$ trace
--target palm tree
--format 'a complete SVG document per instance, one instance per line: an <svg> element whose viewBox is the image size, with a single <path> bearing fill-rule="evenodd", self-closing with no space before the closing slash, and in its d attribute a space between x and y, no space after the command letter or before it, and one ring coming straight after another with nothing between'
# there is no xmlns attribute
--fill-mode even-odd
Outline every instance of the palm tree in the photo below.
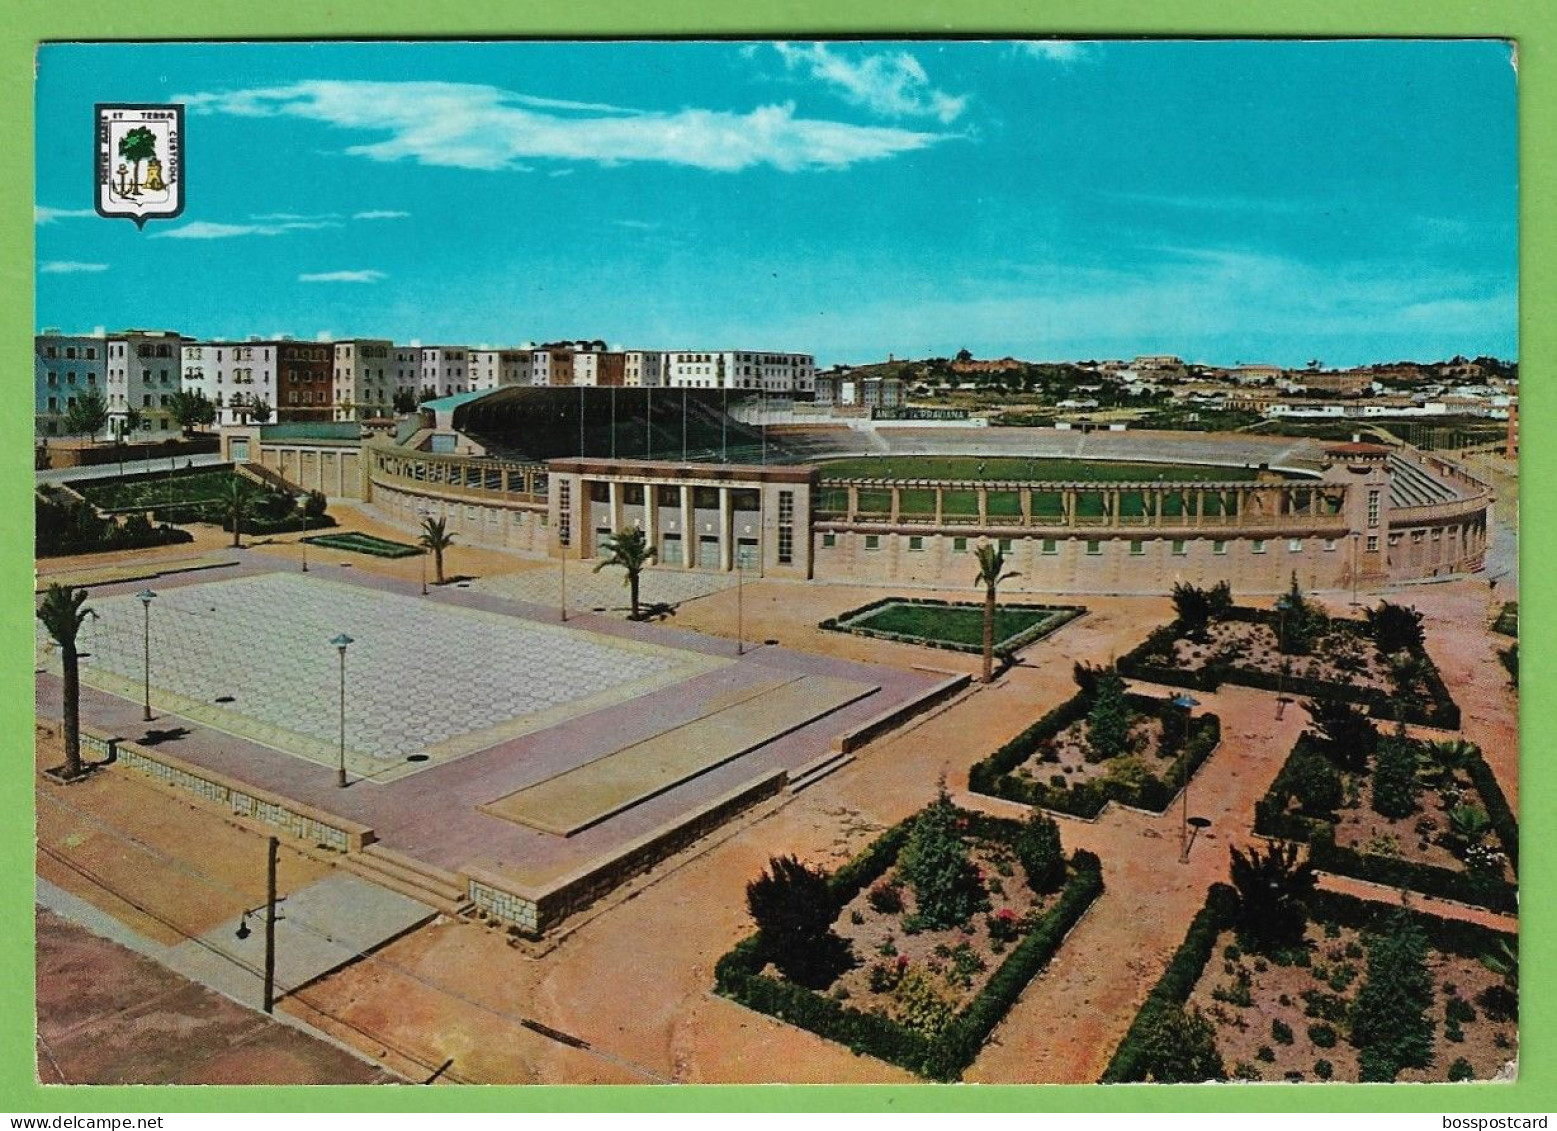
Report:
<svg viewBox="0 0 1557 1131"><path fill-rule="evenodd" d="M623 582L630 587L632 619L640 619L640 578L642 570L656 557L656 551L648 545L645 533L640 527L632 527L605 538L602 548L609 556L602 559L594 568L594 573L609 566L620 566L627 572Z"/></svg>
<svg viewBox="0 0 1557 1131"><path fill-rule="evenodd" d="M980 568L974 584L985 586L985 601L983 627L983 671L982 680L986 685L992 681L994 642L994 624L998 587L1001 582L1020 576L1017 572L1003 572L1005 563L1004 554L997 545L986 542L977 547L976 556Z"/></svg>
<svg viewBox="0 0 1557 1131"><path fill-rule="evenodd" d="M241 523L243 517L250 507L252 499L252 491L249 481L240 475L235 474L230 477L226 491L222 496L222 503L232 523L233 543L234 548L240 547Z"/></svg>
<svg viewBox="0 0 1557 1131"><path fill-rule="evenodd" d="M419 543L424 549L434 554L436 583L443 586L444 582L443 552L453 544L454 536L446 531L446 519L427 517L423 523L423 532L419 538Z"/></svg>
<svg viewBox="0 0 1557 1131"><path fill-rule="evenodd" d="M91 609L83 607L88 594L86 589L76 589L54 582L49 588L36 614L60 648L62 657L65 772L66 779L78 778L83 772L80 751L79 710L80 702L79 664L76 640L81 626L87 616L95 615Z"/></svg>

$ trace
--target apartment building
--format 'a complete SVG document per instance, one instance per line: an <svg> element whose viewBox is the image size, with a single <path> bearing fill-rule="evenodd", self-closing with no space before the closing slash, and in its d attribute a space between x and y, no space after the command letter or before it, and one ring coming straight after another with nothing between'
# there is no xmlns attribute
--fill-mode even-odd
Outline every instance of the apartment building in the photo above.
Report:
<svg viewBox="0 0 1557 1131"><path fill-rule="evenodd" d="M106 399L110 415L109 433L124 433L131 408L139 413L139 434L164 433L179 430L170 410L171 397L181 388L182 336L174 331L131 329L107 336Z"/></svg>
<svg viewBox="0 0 1557 1131"><path fill-rule="evenodd" d="M63 434L62 422L65 414L79 398L94 389L107 403L107 362L106 339L101 335L66 335L50 330L35 337L35 435L54 436Z"/></svg>
<svg viewBox="0 0 1557 1131"><path fill-rule="evenodd" d="M468 387L472 390L485 390L518 385L528 385L532 383L532 351L521 349L498 349L483 348L470 350Z"/></svg>
<svg viewBox="0 0 1557 1131"><path fill-rule="evenodd" d="M623 353L623 384L627 387L657 387L663 384L664 362L664 355L656 351L629 350Z"/></svg>
<svg viewBox="0 0 1557 1131"><path fill-rule="evenodd" d="M465 346L425 346L420 348L420 395L424 398L442 397L465 392L470 388L470 352Z"/></svg>
<svg viewBox="0 0 1557 1131"><path fill-rule="evenodd" d="M672 351L665 354L665 384L675 387L742 389L784 394L812 394L815 387L815 361L813 355L748 351Z"/></svg>
<svg viewBox="0 0 1557 1131"><path fill-rule="evenodd" d="M388 339L346 339L333 342L332 389L332 418L338 422L392 416L399 372L394 362L396 347Z"/></svg>
<svg viewBox="0 0 1557 1131"><path fill-rule="evenodd" d="M579 350L573 354L573 385L600 387L619 387L625 384L625 355L620 352L588 350Z"/></svg>
<svg viewBox="0 0 1557 1131"><path fill-rule="evenodd" d="M255 338L240 341L232 340L184 341L181 352L182 389L201 393L215 406L217 426L274 421L277 401L280 341Z"/></svg>
<svg viewBox="0 0 1557 1131"><path fill-rule="evenodd" d="M332 371L335 352L332 342L301 342L284 338L277 345L277 421L330 421L333 417L332 388Z"/></svg>

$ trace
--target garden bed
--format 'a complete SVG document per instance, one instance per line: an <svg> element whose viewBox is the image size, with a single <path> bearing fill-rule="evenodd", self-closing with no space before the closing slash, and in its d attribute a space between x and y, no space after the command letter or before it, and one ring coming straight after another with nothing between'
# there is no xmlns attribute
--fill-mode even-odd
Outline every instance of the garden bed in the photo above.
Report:
<svg viewBox="0 0 1557 1131"><path fill-rule="evenodd" d="M1364 765L1338 768L1325 753L1325 740L1307 731L1299 739L1265 797L1256 805L1256 834L1308 844L1310 862L1322 871L1508 912L1517 909L1518 828L1510 807L1478 748L1468 742L1426 743L1392 734L1379 739L1379 751ZM1377 811L1379 762L1393 746L1402 762L1394 799L1382 802L1389 815Z"/></svg>
<svg viewBox="0 0 1557 1131"><path fill-rule="evenodd" d="M1132 694L1122 696L1126 718L1125 750L1100 758L1090 739L1097 692L1084 686L1072 697L971 768L968 781L972 791L1089 819L1096 817L1109 801L1159 813L1165 810L1179 790L1220 743L1220 720L1213 714L1190 715L1186 724L1185 712L1168 700Z"/></svg>
<svg viewBox="0 0 1557 1131"><path fill-rule="evenodd" d="M313 545L386 558L400 558L419 555L424 552L418 547L357 532L343 532L307 537L301 540Z"/></svg>
<svg viewBox="0 0 1557 1131"><path fill-rule="evenodd" d="M1494 1079L1516 1055L1517 967L1507 977L1514 936L1488 927L1366 901L1338 893L1316 891L1307 900L1308 919L1299 944L1268 955L1250 949L1235 931L1240 900L1231 887L1215 885L1163 976L1148 997L1102 1078L1105 1084L1155 1079L1164 1019L1187 1008L1214 1043L1219 1078L1294 1082L1391 1078L1409 1082ZM1397 1069L1377 1067L1399 1049L1368 1053L1367 1026L1378 1029L1377 1012L1357 1002L1378 963L1369 952L1381 938L1414 930L1425 943L1425 975L1419 987L1420 1015L1413 1019L1410 1006L1401 1013L1400 1033L1413 1032L1419 1054ZM1372 1075L1363 1072L1363 1060L1373 1057Z"/></svg>
<svg viewBox="0 0 1557 1131"><path fill-rule="evenodd" d="M932 1079L956 1080L1030 980L1048 963L1067 933L1103 889L1098 858L1081 851L1065 862L1054 837L1056 873L1035 892L1016 854L1022 823L953 809L943 796L939 802L889 830L824 882L836 912L831 932L846 946L845 958L809 985L789 978L774 963L778 956L761 931L739 942L716 966L717 991L751 1007ZM953 822L969 863L972 909L961 922L944 927L920 906L913 883L904 880L901 857L920 821Z"/></svg>
<svg viewBox="0 0 1557 1131"><path fill-rule="evenodd" d="M878 600L821 622L820 629L968 653L983 653L983 603L895 597ZM1083 607L1007 603L997 606L994 623L994 651L1004 657L1053 632L1086 611Z"/></svg>
<svg viewBox="0 0 1557 1131"><path fill-rule="evenodd" d="M1197 633L1181 618L1151 633L1142 644L1118 659L1118 670L1129 677L1212 692L1224 682L1298 696L1335 697L1365 705L1374 716L1453 730L1460 728L1460 713L1425 648L1417 644L1392 655L1380 652L1363 620L1321 617L1308 648L1301 655L1281 652L1292 619L1272 610L1233 607Z"/></svg>

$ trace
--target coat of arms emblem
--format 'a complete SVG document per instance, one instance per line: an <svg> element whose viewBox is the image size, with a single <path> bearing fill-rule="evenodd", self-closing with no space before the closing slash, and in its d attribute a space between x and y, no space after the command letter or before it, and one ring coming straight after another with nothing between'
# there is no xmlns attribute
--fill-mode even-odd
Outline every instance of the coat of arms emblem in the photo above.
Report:
<svg viewBox="0 0 1557 1131"><path fill-rule="evenodd" d="M143 228L146 219L177 217L184 207L183 127L184 107L180 104L96 104L96 212L105 217L127 217Z"/></svg>

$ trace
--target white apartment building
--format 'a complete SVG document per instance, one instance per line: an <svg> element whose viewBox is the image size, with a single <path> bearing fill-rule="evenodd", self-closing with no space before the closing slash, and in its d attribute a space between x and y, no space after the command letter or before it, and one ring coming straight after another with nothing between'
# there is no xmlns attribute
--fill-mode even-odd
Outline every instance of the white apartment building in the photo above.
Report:
<svg viewBox="0 0 1557 1131"><path fill-rule="evenodd" d="M469 350L469 388L473 390L487 390L518 385L528 385L532 383L532 351L521 349L483 349Z"/></svg>
<svg viewBox="0 0 1557 1131"><path fill-rule="evenodd" d="M262 415L264 422L275 422L279 344L275 341L252 338L244 341L184 341L181 352L182 389L202 393L216 408L216 424L220 426L247 424ZM257 411L262 406L269 411Z"/></svg>
<svg viewBox="0 0 1557 1131"><path fill-rule="evenodd" d="M657 387L663 384L665 355L657 351L630 351L625 352L623 356L623 384L627 387Z"/></svg>
<svg viewBox="0 0 1557 1131"><path fill-rule="evenodd" d="M139 434L162 433L179 430L170 413L170 398L181 388L182 336L176 332L131 329L107 337L107 394L105 398L110 414L109 433L123 432L130 408L140 412Z"/></svg>
<svg viewBox="0 0 1557 1131"><path fill-rule="evenodd" d="M813 355L749 351L671 351L664 355L664 384L674 387L742 389L784 394L811 394L815 387L815 361Z"/></svg>
<svg viewBox="0 0 1557 1131"><path fill-rule="evenodd" d="M401 372L395 364L396 347L388 339L348 339L335 342L332 373L333 389L333 420L338 421L362 420L393 415L393 403Z"/></svg>
<svg viewBox="0 0 1557 1131"><path fill-rule="evenodd" d="M464 392L470 387L469 380L470 351L465 346L432 346L420 348L420 396L425 399L442 397Z"/></svg>

